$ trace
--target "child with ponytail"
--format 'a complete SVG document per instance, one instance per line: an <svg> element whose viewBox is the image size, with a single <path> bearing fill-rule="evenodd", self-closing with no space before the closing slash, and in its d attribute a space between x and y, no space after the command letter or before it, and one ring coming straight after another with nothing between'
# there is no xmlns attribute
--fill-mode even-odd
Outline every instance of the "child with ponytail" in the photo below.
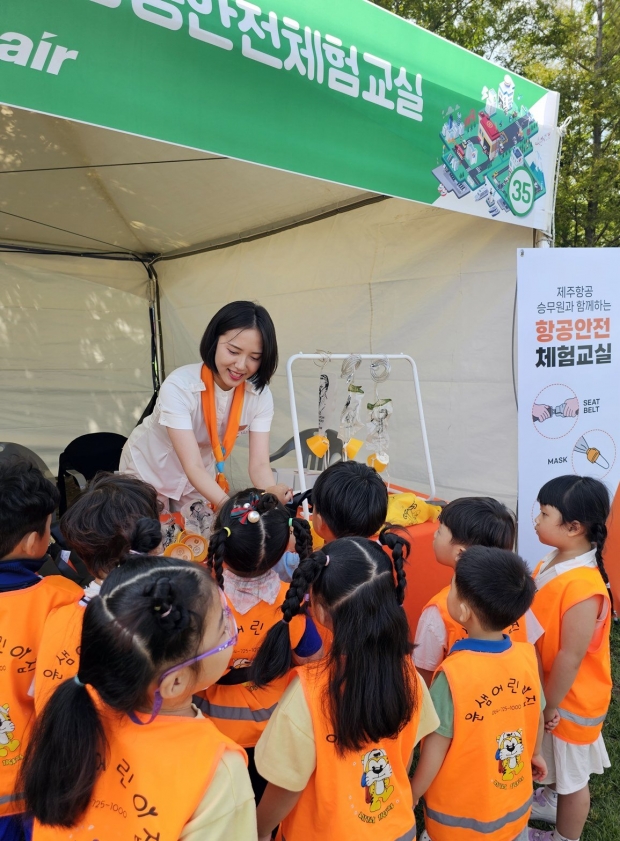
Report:
<svg viewBox="0 0 620 841"><path fill-rule="evenodd" d="M63 516L60 523L61 532L71 550L75 551L93 577L93 581L85 588L80 602L60 607L51 613L46 622L35 673L35 705L38 712L57 684L77 673L79 665L78 650L84 609L90 600L99 593L103 579L130 552L153 554L159 553L161 541L161 526L159 520L161 504L153 487L132 476L107 473L99 473Z"/></svg>
<svg viewBox="0 0 620 841"><path fill-rule="evenodd" d="M301 612L286 629L287 665L259 688L252 682L250 670L262 642L272 627L280 624L282 606L288 587L280 579L274 568L293 540L295 552L304 560L312 549L310 527L304 519L292 517L275 495L248 489L238 493L224 503L219 511L209 543L208 563L231 606L239 634L226 674L207 690L199 706L215 723L220 730L248 751L250 774L258 802L266 784L256 772L253 760L254 748L286 686L288 670L292 667L322 656L322 641L311 618Z"/></svg>
<svg viewBox="0 0 620 841"><path fill-rule="evenodd" d="M540 563L534 573L537 591L532 609L546 631L536 644L542 663L546 701L543 752L548 768L547 785L535 791L532 818L557 824L555 831L530 830L531 841L578 841L590 808L589 778L592 773L601 774L610 764L601 731L610 701L611 683L609 634L613 607L603 557L610 503L607 488L595 478L567 475L552 479L541 488L538 497L540 512L536 520L536 531L541 542L554 548Z"/></svg>
<svg viewBox="0 0 620 841"><path fill-rule="evenodd" d="M299 563L282 608L282 620L271 629L254 663L253 675L259 686L285 673L290 662L289 623L304 610L308 600L313 618L333 632L333 642L324 660L298 668L257 746L256 768L270 782L257 810L259 839L268 839L276 825L281 822L281 839L310 841L328 838L379 838L389 841L416 838L412 795L408 777L415 743L439 724L427 691L415 670L411 656L413 646L403 605L405 582L404 561L409 545L403 538L384 530L378 543L365 538L347 537L335 540ZM383 545L391 549L391 560Z"/></svg>
<svg viewBox="0 0 620 841"><path fill-rule="evenodd" d="M137 554L108 574L98 595L89 602L84 612L79 673L57 687L36 722L21 768L18 785L35 820L34 839L44 841L138 838L166 841L223 841L256 839L255 807L243 752L194 707L191 696L216 681L225 670L237 632L226 602L203 566L174 559Z"/></svg>

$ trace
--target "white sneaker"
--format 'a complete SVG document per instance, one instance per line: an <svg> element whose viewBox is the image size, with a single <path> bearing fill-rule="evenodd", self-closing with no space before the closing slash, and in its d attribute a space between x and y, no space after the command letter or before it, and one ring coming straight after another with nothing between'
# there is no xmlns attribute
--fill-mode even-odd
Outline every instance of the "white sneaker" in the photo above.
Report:
<svg viewBox="0 0 620 841"><path fill-rule="evenodd" d="M530 818L532 820L539 820L554 824L556 823L557 815L557 805L553 805L546 797L546 787L543 786L536 789L533 796L532 807Z"/></svg>
<svg viewBox="0 0 620 841"><path fill-rule="evenodd" d="M528 828L528 841L553 841L553 831L545 831L537 829L532 828Z"/></svg>

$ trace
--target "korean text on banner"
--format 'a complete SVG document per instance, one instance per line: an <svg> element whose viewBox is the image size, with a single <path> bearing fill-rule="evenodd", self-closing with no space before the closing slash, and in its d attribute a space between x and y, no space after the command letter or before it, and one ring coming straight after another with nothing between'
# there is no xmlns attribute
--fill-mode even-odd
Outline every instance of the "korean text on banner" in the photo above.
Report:
<svg viewBox="0 0 620 841"><path fill-rule="evenodd" d="M620 249L519 249L517 257L518 275L518 337L519 521L518 550L532 567L551 549L539 543L534 528L534 520L540 510L536 499L541 486L553 477L568 474L594 477L604 482L613 498L620 480L620 283L617 270Z"/></svg>
<svg viewBox="0 0 620 841"><path fill-rule="evenodd" d="M5 105L26 108L368 190L491 219L546 230L550 227L557 147L557 95L364 0L314 0L309 4L284 0L136 0L3 0L0 34L1 100Z"/></svg>

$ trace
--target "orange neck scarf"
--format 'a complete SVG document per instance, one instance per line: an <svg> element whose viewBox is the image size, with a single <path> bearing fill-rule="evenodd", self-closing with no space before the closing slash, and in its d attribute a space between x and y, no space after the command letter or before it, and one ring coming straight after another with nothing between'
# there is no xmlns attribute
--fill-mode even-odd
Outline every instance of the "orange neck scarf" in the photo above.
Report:
<svg viewBox="0 0 620 841"><path fill-rule="evenodd" d="M216 409L215 384L213 373L204 363L201 370L201 379L206 389L202 392L202 405L206 428L210 439L212 449L216 462L216 481L223 491L228 494L229 484L224 473L224 463L232 451L238 434L245 392L245 381L235 388L227 426L222 443L219 438Z"/></svg>

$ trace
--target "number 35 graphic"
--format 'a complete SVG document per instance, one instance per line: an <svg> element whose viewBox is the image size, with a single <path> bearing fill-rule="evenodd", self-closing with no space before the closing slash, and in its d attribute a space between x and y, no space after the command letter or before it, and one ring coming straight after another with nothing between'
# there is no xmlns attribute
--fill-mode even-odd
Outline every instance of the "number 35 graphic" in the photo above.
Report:
<svg viewBox="0 0 620 841"><path fill-rule="evenodd" d="M526 167L522 166L517 168L511 173L508 189L508 194L511 208L516 216L522 217L528 214L531 210L534 204L535 196L535 186L532 174Z"/></svg>

